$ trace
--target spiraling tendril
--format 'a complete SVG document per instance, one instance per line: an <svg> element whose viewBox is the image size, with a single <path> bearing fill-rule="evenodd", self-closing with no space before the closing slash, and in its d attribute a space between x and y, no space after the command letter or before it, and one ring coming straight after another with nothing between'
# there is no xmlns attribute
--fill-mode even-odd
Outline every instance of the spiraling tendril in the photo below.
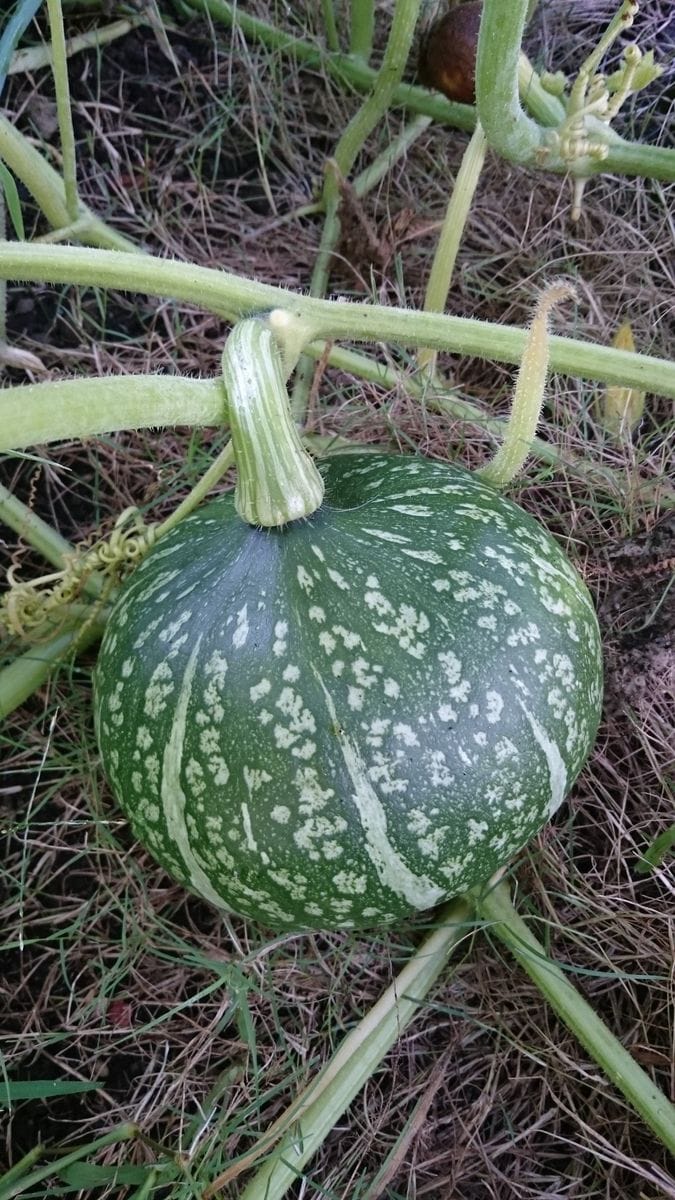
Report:
<svg viewBox="0 0 675 1200"><path fill-rule="evenodd" d="M37 578L27 583L15 580L15 566L7 571L9 589L0 602L0 620L12 634L24 638L46 624L49 628L47 636L53 635L55 625L66 623L69 619L68 607L78 600L87 581L96 571L104 578L90 620L106 601L114 587L137 566L156 541L158 525L145 523L138 509L130 506L120 514L109 537L89 548L79 547L76 554L67 557L64 569Z"/></svg>

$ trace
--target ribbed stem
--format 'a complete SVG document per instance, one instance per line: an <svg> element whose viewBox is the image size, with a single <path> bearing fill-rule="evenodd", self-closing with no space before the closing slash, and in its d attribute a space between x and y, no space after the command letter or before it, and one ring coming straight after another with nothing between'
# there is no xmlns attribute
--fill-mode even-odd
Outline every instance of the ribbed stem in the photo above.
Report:
<svg viewBox="0 0 675 1200"><path fill-rule="evenodd" d="M485 894L477 898L477 911L490 926L490 931L504 943L537 986L552 1008L578 1039L589 1054L671 1153L675 1153L675 1108L602 1021L574 987L559 965L549 958L545 949L515 910L506 883L501 883L488 889Z"/></svg>
<svg viewBox="0 0 675 1200"><path fill-rule="evenodd" d="M324 490L323 481L313 461L303 447L291 413L284 378L281 353L273 333L262 321L254 318L236 324L227 341L222 359L223 373L237 474L235 504L242 519L253 525L275 527L308 516L320 506Z"/></svg>

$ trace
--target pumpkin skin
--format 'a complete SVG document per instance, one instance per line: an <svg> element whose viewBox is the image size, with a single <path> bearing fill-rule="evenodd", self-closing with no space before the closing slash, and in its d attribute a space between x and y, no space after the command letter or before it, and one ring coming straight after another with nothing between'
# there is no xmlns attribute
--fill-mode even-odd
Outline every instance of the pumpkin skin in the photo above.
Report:
<svg viewBox="0 0 675 1200"><path fill-rule="evenodd" d="M593 745L600 714L602 669L599 630L589 593L560 548L537 521L464 469L411 456L351 454L329 458L321 467L327 487L324 502L310 518L272 531L247 526L236 514L231 494L221 497L186 519L154 548L124 586L107 625L95 673L95 720L103 767L138 839L173 876L208 901L279 930L332 929L390 924L485 881L540 829L562 802Z"/></svg>

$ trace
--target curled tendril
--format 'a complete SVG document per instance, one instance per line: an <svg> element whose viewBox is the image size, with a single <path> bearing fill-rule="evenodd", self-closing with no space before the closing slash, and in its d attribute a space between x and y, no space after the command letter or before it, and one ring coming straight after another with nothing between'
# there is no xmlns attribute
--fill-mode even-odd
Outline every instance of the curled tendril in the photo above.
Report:
<svg viewBox="0 0 675 1200"><path fill-rule="evenodd" d="M47 623L50 627L49 634L53 635L54 625L67 620L67 606L76 601L87 581L95 571L102 573L105 577L99 601L103 602L115 585L134 569L156 542L158 525L145 525L140 512L131 506L120 514L109 537L89 548L79 547L77 553L68 557L61 571L42 576L30 582L20 582L15 579L15 568L11 567L7 573L9 589L0 602L0 620L12 634L23 637Z"/></svg>

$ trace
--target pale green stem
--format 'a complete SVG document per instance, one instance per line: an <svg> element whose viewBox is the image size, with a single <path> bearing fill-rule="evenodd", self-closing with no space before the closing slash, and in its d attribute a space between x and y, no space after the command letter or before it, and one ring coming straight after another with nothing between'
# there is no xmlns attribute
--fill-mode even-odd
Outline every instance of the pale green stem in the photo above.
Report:
<svg viewBox="0 0 675 1200"><path fill-rule="evenodd" d="M334 158L339 170L345 177L349 174L358 154L367 138L390 107L407 61L419 12L421 0L396 0L390 32L381 67L377 74L371 93L346 127L336 147ZM337 183L328 181L328 190L337 192Z"/></svg>
<svg viewBox="0 0 675 1200"><path fill-rule="evenodd" d="M90 227L90 222L89 218L80 216L77 220L68 225L52 230L33 239L33 244L51 244L75 240L82 240L86 245L87 239L87 234Z"/></svg>
<svg viewBox="0 0 675 1200"><path fill-rule="evenodd" d="M350 9L351 20L350 25L350 54L368 64L372 52L375 18L373 0L351 0Z"/></svg>
<svg viewBox="0 0 675 1200"><path fill-rule="evenodd" d="M120 409L126 416L124 428L161 427L165 425L216 426L224 424L222 379L200 380L164 376L140 375L88 380L57 381L4 389L1 400L11 418L11 432L0 426L0 452L50 441L54 414L58 413L61 426L54 439L93 436L110 431L111 425L118 426ZM315 342L305 350L316 360L328 352L328 363L344 372L376 384L388 392L400 389L423 401L428 408L468 422L493 433L501 442L506 424L505 418L490 416L470 401L433 389L427 383L374 359L337 345ZM634 482L627 484L624 473L604 467L590 458L579 458L559 450L555 444L534 437L530 451L544 461L563 468L606 492L623 495L629 485L634 496ZM660 503L670 508L675 497L661 482L644 480L644 494L650 489L660 492ZM323 447L349 441L327 434L324 439L312 437L309 444ZM73 405L72 424L68 425L68 391L71 387L77 403ZM89 397L89 412L79 402ZM22 420L30 434L22 438ZM169 381L169 391L160 384Z"/></svg>
<svg viewBox="0 0 675 1200"><path fill-rule="evenodd" d="M63 380L4 389L0 395L0 452L65 439L82 438L129 429L138 429L156 426L226 426L226 399L221 378L202 380L170 375L121 375L98 378Z"/></svg>
<svg viewBox="0 0 675 1200"><path fill-rule="evenodd" d="M328 164L324 180L323 197L325 220L318 252L310 283L309 294L313 297L322 297L326 291L334 252L340 236L339 205L340 201L339 178L348 176L366 140L390 107L395 89L399 83L408 58L416 24L421 0L396 0L390 32L381 67L375 79L372 91L347 125L336 146L333 158L334 165ZM310 360L303 358L300 363L292 395L292 411L295 419L302 424L304 420L314 367Z"/></svg>
<svg viewBox="0 0 675 1200"><path fill-rule="evenodd" d="M0 520L15 532L23 540L59 570L63 570L67 565L68 558L77 555L78 550L47 523L13 495L4 485L0 484ZM94 599L100 596L105 584L100 576L91 574L83 583L83 591Z"/></svg>
<svg viewBox="0 0 675 1200"><path fill-rule="evenodd" d="M431 118L424 116L418 116L403 129L367 167L354 178L352 186L356 195L361 199L377 186L400 158L404 157L410 147L431 123ZM322 198L317 202L299 207L287 213L274 224L272 228L278 228L282 225L304 216L317 214L326 210L323 198Z"/></svg>
<svg viewBox="0 0 675 1200"><path fill-rule="evenodd" d="M129 31L143 23L144 17L130 17L125 19L116 21L106 26L99 27L68 39L66 43L66 54L68 58L81 51L102 46L126 35ZM28 47L14 52L8 71L8 75L32 72L53 64L53 52L50 44Z"/></svg>
<svg viewBox="0 0 675 1200"><path fill-rule="evenodd" d="M537 986L552 1008L578 1039L589 1054L670 1152L675 1154L675 1108L582 997L558 964L549 958L544 948L515 910L506 883L499 883L477 899L477 910L494 935L504 943Z"/></svg>
<svg viewBox="0 0 675 1200"><path fill-rule="evenodd" d="M388 394L400 389L423 401L427 408L473 424L492 433L501 440L508 423L504 418L489 416L472 402L435 389L427 381L386 366L381 362L340 346L333 346L328 353L328 363L344 372L380 385ZM605 467L591 458L578 457L562 451L553 443L534 437L531 444L531 453L542 460L592 484L594 488L616 496L634 496L635 480L627 480L623 471ZM662 478L642 481L640 492L642 498L654 497L659 506L670 509L675 506L675 488ZM316 343L307 349L317 359L324 353L324 343Z"/></svg>
<svg viewBox="0 0 675 1200"><path fill-rule="evenodd" d="M321 4L327 48L334 53L339 52L339 40L335 15L334 0L321 0Z"/></svg>
<svg viewBox="0 0 675 1200"><path fill-rule="evenodd" d="M0 245L0 277L109 287L184 300L216 313L247 313L280 307L305 321L312 330L312 338L351 339L359 341L382 341L413 347L425 346L500 362L520 363L527 334L523 329L464 318L368 304L338 303L296 294L223 271L150 257L76 247L42 246L13 242ZM550 361L552 370L579 377L636 387L660 395L675 397L675 362L553 335L550 340Z"/></svg>
<svg viewBox="0 0 675 1200"><path fill-rule="evenodd" d="M71 660L75 653L83 650L101 636L104 628L99 617L89 624L83 636L79 626L56 634L41 644L34 645L14 659L11 663L0 670L0 719L4 719L19 707L45 683L56 668Z"/></svg>
<svg viewBox="0 0 675 1200"><path fill-rule="evenodd" d="M597 70L606 52L627 27L623 16L633 7L630 3L623 2L603 34L579 68L576 79L571 89L569 106L568 111L571 115L579 111L584 106L588 85L592 76Z"/></svg>
<svg viewBox="0 0 675 1200"><path fill-rule="evenodd" d="M71 225L71 219L67 205L64 183L60 176L31 144L4 116L0 113L0 156L12 172L28 189L49 222L56 230ZM81 219L86 219L86 227L80 227L79 240L93 246L141 254L140 250L131 241L108 226L91 212L85 205L80 204Z"/></svg>
<svg viewBox="0 0 675 1200"><path fill-rule="evenodd" d="M541 125L557 128L566 117L566 109L561 98L549 92L542 86L539 76L525 54L521 51L518 62L518 86L520 98L527 107L532 115L536 115L537 119Z"/></svg>
<svg viewBox="0 0 675 1200"><path fill-rule="evenodd" d="M77 1147L77 1149L58 1158L51 1156L48 1164L24 1175L7 1189L2 1189L2 1200L9 1200L27 1190L32 1189L39 1183L53 1178L67 1167L109 1146L138 1137L140 1132L137 1126L131 1123L125 1123L114 1128L106 1134L95 1140Z"/></svg>
<svg viewBox="0 0 675 1200"><path fill-rule="evenodd" d="M240 1195L241 1200L279 1200L298 1179L298 1174L317 1150L359 1091L372 1075L413 1018L448 961L451 952L472 927L472 906L464 899L458 899L445 906L437 916L433 929L394 981L364 1018L345 1038L336 1053L314 1080L289 1107L267 1132L251 1158L254 1162L268 1146L269 1157ZM206 1197L217 1195L217 1180L207 1189ZM284 1138L275 1150L279 1138Z"/></svg>
<svg viewBox="0 0 675 1200"><path fill-rule="evenodd" d="M0 484L0 521L10 528L50 563L60 570L65 566L67 558L76 554L75 547L12 494L4 485ZM16 391L24 391L22 387Z"/></svg>
<svg viewBox="0 0 675 1200"><path fill-rule="evenodd" d="M53 73L61 147L66 208L71 222L77 221L79 214L79 201L76 174L76 156L69 87L66 44L61 4L60 0L47 0L53 59Z"/></svg>
<svg viewBox="0 0 675 1200"><path fill-rule="evenodd" d="M424 312L444 312L458 251L485 159L487 144L481 125L478 123L465 150L448 205L433 262L425 294ZM418 355L418 365L433 375L437 352L424 347Z"/></svg>
<svg viewBox="0 0 675 1200"><path fill-rule="evenodd" d="M610 139L607 134L607 126L602 127L604 132L596 132L596 126L588 124L596 138L606 141L610 148L606 157L600 163L592 159L586 160L584 169L587 174L609 173L643 177L667 181L675 181L675 150L667 147ZM547 159L545 169L549 169L549 163ZM559 170L557 166L550 169ZM560 166L561 172L565 163Z"/></svg>
<svg viewBox="0 0 675 1200"><path fill-rule="evenodd" d="M548 321L552 307L561 301L575 296L574 290L567 283L550 286L541 296L534 313L517 378L511 410L502 444L491 461L476 473L485 481L499 489L505 488L521 470L530 452L543 404L549 359Z"/></svg>
<svg viewBox="0 0 675 1200"><path fill-rule="evenodd" d="M288 380L298 363L300 356L312 341L314 325L310 322L284 308L278 308L273 310L267 315L266 324L274 335L276 345L280 354L284 381Z"/></svg>
<svg viewBox="0 0 675 1200"><path fill-rule="evenodd" d="M231 440L219 454L195 486L169 517L160 524L156 531L156 537L162 537L193 511L234 463L234 449Z"/></svg>
<svg viewBox="0 0 675 1200"><path fill-rule="evenodd" d="M310 281L309 292L310 297L323 297L327 289L333 255L340 236L340 226L337 201L327 195L325 189L321 208L325 215L319 246ZM314 363L308 356L303 355L297 367L291 398L291 411L297 424L303 424L306 418L307 406L314 374Z"/></svg>
<svg viewBox="0 0 675 1200"><path fill-rule="evenodd" d="M567 109L561 97L553 94L544 88L537 73L525 54L521 52L518 65L518 84L520 99L542 126L557 128L566 119ZM624 145L623 140L617 132L596 117L590 115L587 119L589 132L601 134L603 140L609 144Z"/></svg>

